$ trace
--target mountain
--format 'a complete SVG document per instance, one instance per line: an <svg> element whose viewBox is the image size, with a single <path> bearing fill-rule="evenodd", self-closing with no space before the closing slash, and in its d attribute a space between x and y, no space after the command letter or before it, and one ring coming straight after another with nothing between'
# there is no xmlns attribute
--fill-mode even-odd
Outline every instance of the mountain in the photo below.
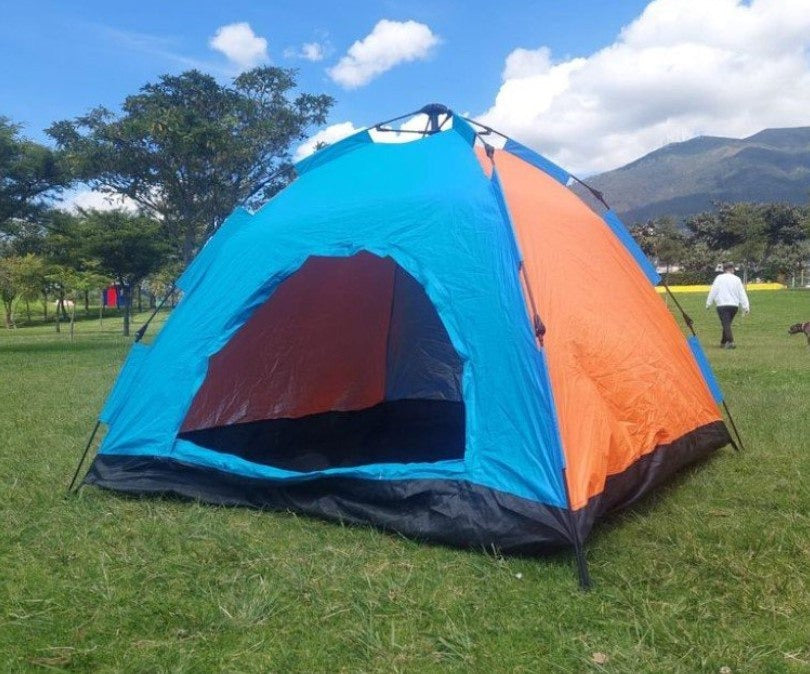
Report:
<svg viewBox="0 0 810 674"><path fill-rule="evenodd" d="M622 167L587 179L587 183L604 194L606 200L627 224L667 215L683 220L687 216L711 209L714 203L743 201L764 202L778 201L804 205L810 198L810 127L767 129L745 139L700 136L684 142L669 144Z"/></svg>

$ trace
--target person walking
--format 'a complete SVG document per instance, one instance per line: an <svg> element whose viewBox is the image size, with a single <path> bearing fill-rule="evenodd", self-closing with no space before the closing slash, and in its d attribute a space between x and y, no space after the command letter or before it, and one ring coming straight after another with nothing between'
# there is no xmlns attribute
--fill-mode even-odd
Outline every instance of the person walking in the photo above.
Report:
<svg viewBox="0 0 810 674"><path fill-rule="evenodd" d="M750 304L744 287L740 278L734 274L734 263L724 263L723 268L723 273L717 275L711 287L706 304L707 310L715 303L722 328L721 348L732 349L736 348L731 327L733 320L741 307L745 315L750 312Z"/></svg>

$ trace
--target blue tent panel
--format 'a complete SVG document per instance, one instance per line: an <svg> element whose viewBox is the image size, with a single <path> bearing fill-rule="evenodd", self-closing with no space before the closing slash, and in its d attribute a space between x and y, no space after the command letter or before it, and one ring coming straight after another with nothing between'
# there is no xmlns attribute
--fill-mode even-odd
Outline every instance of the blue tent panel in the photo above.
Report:
<svg viewBox="0 0 810 674"><path fill-rule="evenodd" d="M697 336L690 336L688 340L691 350L698 365L705 381L715 401L719 404L723 402L724 396L703 349Z"/></svg>
<svg viewBox="0 0 810 674"><path fill-rule="evenodd" d="M624 224L611 209L605 213L603 217L606 223L625 247L631 254L652 284L656 285L660 282L661 278L654 266L647 257L636 242Z"/></svg>

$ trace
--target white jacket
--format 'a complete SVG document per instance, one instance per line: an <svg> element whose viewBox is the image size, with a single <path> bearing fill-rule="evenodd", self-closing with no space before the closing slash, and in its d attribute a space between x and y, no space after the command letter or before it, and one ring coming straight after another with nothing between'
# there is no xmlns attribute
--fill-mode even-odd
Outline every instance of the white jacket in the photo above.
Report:
<svg viewBox="0 0 810 674"><path fill-rule="evenodd" d="M711 287L705 307L709 308L713 303L718 306L732 306L741 307L746 314L750 309L749 301L744 287L739 277L732 273L728 272L724 272L716 277Z"/></svg>

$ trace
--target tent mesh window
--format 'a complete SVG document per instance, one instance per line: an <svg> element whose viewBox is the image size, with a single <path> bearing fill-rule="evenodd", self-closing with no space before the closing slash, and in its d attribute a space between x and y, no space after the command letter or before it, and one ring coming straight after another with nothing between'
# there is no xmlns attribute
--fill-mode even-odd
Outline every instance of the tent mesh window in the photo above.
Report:
<svg viewBox="0 0 810 674"><path fill-rule="evenodd" d="M363 252L350 257L310 257L300 269L284 280L219 353L210 358L207 376L193 402L178 436L197 445L275 467L302 472L378 463L421 463L463 458L465 441L465 411L461 393L462 361L451 343L445 327L420 283L392 260Z"/></svg>

